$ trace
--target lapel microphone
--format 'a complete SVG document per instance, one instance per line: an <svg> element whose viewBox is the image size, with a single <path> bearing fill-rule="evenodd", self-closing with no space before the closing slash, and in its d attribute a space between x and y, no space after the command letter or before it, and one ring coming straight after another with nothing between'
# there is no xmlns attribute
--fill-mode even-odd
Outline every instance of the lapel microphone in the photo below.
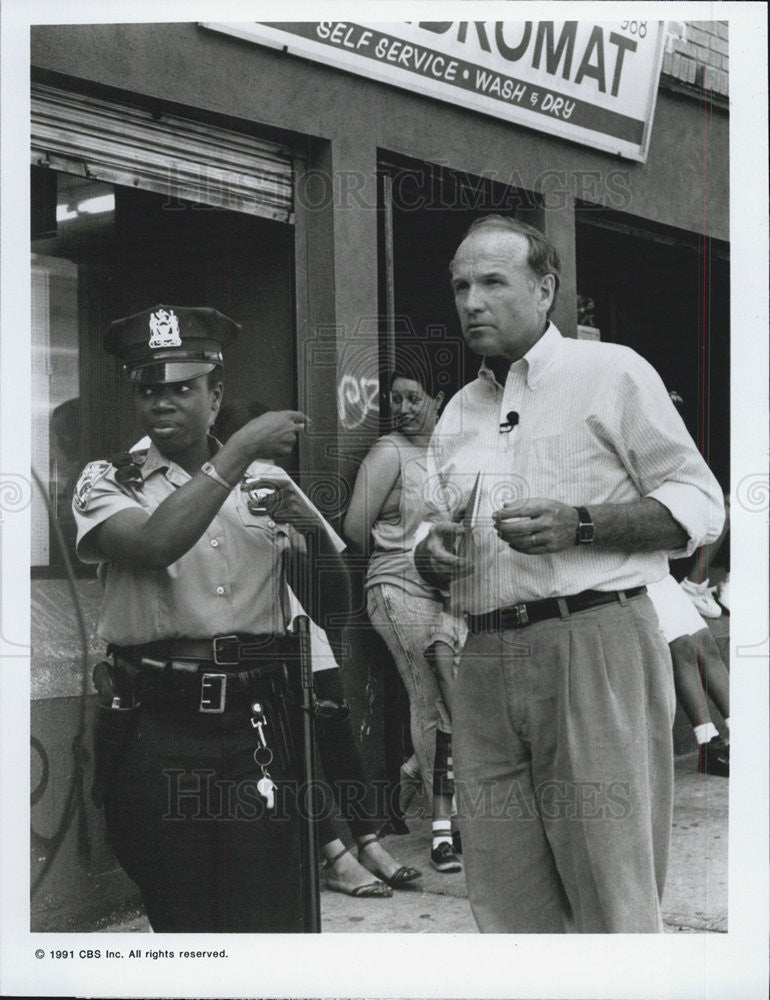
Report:
<svg viewBox="0 0 770 1000"><path fill-rule="evenodd" d="M510 433L519 422L519 414L515 411L509 411L506 416L506 421L499 424L499 433Z"/></svg>

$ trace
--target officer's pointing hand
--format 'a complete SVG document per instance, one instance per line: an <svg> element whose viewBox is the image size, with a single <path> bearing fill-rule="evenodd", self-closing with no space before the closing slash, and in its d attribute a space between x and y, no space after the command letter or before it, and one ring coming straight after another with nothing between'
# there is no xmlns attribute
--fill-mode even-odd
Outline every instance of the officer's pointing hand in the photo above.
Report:
<svg viewBox="0 0 770 1000"><path fill-rule="evenodd" d="M540 554L560 551L574 546L579 519L575 508L555 500L535 498L529 500L506 503L492 514L493 524L499 537L512 548L524 554Z"/></svg>
<svg viewBox="0 0 770 1000"><path fill-rule="evenodd" d="M238 444L244 447L251 457L272 458L289 454L294 448L299 431L304 429L309 419L300 411L270 411L250 421L232 436L238 438Z"/></svg>

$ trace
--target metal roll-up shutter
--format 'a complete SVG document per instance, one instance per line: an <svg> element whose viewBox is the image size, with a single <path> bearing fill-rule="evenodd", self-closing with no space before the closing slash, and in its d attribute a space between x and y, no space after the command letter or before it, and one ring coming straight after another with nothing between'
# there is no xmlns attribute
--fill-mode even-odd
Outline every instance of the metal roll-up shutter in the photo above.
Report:
<svg viewBox="0 0 770 1000"><path fill-rule="evenodd" d="M291 153L281 146L247 135L164 112L157 118L145 109L33 83L31 106L31 163L115 184L139 188L166 195L289 223L293 222L293 166Z"/></svg>

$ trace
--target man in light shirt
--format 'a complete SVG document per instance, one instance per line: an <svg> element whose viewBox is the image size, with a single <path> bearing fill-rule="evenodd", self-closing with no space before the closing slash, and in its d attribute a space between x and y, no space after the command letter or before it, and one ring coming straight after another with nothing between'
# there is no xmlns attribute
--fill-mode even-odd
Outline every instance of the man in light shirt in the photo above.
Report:
<svg viewBox="0 0 770 1000"><path fill-rule="evenodd" d="M644 586L667 575L669 555L686 555L718 535L724 517L721 492L652 367L628 347L563 338L549 318L558 291L559 261L555 248L539 231L511 219L491 215L473 223L449 267L456 306L467 345L484 358L479 375L449 402L429 447L427 492L435 521L414 552L421 573L449 586L454 607L467 615L470 632L459 671L455 701L455 773L469 896L479 929L488 932L659 932L673 800L672 727L675 703L669 653Z"/></svg>

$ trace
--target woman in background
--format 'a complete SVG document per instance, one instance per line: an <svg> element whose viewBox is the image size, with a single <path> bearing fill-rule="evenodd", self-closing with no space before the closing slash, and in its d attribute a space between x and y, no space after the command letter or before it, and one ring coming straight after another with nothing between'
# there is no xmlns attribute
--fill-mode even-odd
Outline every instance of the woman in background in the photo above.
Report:
<svg viewBox="0 0 770 1000"><path fill-rule="evenodd" d="M373 547L366 575L367 608L370 621L386 643L408 692L410 708L410 731L421 780L429 801L433 804L432 866L442 872L457 872L462 868L453 846L451 825L452 791L443 768L434 776L438 707L441 696L434 670L423 655L440 620L443 606L441 593L424 581L415 568L412 553L414 534L424 515L423 489L425 484L427 447L445 394L433 387L431 373L401 366L390 378L390 401L394 430L378 439L361 464L344 524L344 534L360 552L368 552L371 538ZM414 758L402 767L402 782L415 782Z"/></svg>

